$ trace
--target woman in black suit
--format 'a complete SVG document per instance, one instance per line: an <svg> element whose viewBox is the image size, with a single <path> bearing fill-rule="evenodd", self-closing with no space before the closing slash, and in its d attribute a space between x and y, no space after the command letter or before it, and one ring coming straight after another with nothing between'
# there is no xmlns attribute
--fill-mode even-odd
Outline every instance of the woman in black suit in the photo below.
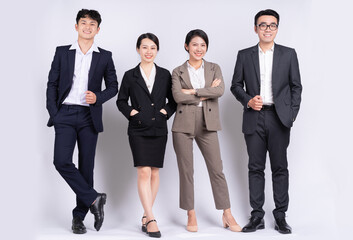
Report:
<svg viewBox="0 0 353 240"><path fill-rule="evenodd" d="M156 56L159 49L159 40L153 33L146 33L138 37L136 48L141 58L141 63L134 68L126 72L123 77L117 101L118 108L129 121L128 129L129 141L132 153L135 167L137 167L138 179L138 190L141 202L144 209L144 214L142 220L142 231L147 232L150 237L160 237L161 235L152 212L152 208L159 186L159 168L163 168L164 157L167 138L167 121L176 110L176 104L173 98L171 90L171 76L168 70L157 66L154 62ZM168 103L165 102L168 98ZM129 104L129 98L131 103Z"/></svg>

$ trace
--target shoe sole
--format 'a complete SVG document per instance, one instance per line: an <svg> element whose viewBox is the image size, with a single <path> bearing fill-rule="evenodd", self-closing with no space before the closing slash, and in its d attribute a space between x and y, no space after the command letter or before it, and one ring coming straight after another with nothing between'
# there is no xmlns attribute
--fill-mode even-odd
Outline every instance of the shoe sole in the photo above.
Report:
<svg viewBox="0 0 353 240"><path fill-rule="evenodd" d="M73 233L76 234L84 234L88 231L86 229L81 231L72 229Z"/></svg>
<svg viewBox="0 0 353 240"><path fill-rule="evenodd" d="M254 231L265 229L265 226L264 225L260 225L253 230L247 230L243 231L245 230L243 228L242 232L245 232L245 233L248 232L256 232Z"/></svg>
<svg viewBox="0 0 353 240"><path fill-rule="evenodd" d="M275 231L276 229L279 233L284 234L290 234L293 232L289 231L291 232L287 232L281 231L277 225L275 225Z"/></svg>

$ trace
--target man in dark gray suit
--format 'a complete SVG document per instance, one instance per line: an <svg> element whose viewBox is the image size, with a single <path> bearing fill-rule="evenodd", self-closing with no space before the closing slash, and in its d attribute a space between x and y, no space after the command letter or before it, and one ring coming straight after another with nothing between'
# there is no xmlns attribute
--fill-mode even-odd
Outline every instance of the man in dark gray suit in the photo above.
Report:
<svg viewBox="0 0 353 240"><path fill-rule="evenodd" d="M286 223L285 214L288 208L288 177L287 148L289 144L290 130L297 115L300 107L302 89L296 50L273 43L278 30L279 14L273 10L267 9L256 14L254 28L259 38L259 43L255 46L239 51L232 81L231 91L244 107L242 130L244 134L249 158L249 178L250 204L252 208L250 222L243 228L243 232L252 232L265 227L263 218L265 213L263 209L264 199L264 188L265 184L264 173L267 150L269 154L271 166L275 208L273 212L275 219L275 229L282 233L291 233L291 227Z"/></svg>

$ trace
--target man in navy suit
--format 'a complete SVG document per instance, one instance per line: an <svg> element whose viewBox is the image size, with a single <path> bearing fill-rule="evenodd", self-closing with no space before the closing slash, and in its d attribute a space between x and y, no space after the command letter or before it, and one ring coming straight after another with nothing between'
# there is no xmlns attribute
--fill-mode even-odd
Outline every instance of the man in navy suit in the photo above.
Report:
<svg viewBox="0 0 353 240"><path fill-rule="evenodd" d="M273 43L278 30L279 14L273 10L267 9L256 14L254 28L259 38L259 43L255 46L239 51L234 72L231 89L236 98L244 107L242 130L244 134L249 158L248 168L249 176L250 204L252 208L250 222L243 228L243 232L252 232L265 227L263 218L265 213L263 209L264 199L264 188L265 184L264 173L267 151L269 154L271 166L275 208L273 212L275 219L275 229L282 233L291 233L291 227L286 223L285 214L288 208L288 176L287 149L290 137L290 130L296 118L300 106L302 89L296 50Z"/></svg>
<svg viewBox="0 0 353 240"><path fill-rule="evenodd" d="M97 47L94 42L94 38L100 29L101 17L97 11L93 10L82 9L77 15L75 28L78 33L78 40L72 45L57 47L49 74L47 86L47 109L50 115L48 126L54 126L55 130L54 159L54 165L60 174L76 194L76 206L73 210L73 216L72 227L73 233L80 234L86 233L86 229L83 223L84 219L89 209L96 219L94 225L97 231L101 228L104 218L103 206L106 202L106 193L98 193L93 187L93 179L94 159L98 133L103 131L102 116L102 104L117 94L118 90L117 78L111 52ZM72 155L77 142L79 155L78 160L78 168L73 164ZM106 89L101 89L103 77Z"/></svg>

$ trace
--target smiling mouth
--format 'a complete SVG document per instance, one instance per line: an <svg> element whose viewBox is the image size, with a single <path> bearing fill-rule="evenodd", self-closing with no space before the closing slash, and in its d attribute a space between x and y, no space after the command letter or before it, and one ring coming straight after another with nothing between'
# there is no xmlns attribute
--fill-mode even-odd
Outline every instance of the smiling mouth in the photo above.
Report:
<svg viewBox="0 0 353 240"><path fill-rule="evenodd" d="M195 53L195 55L199 57L202 56L202 53Z"/></svg>
<svg viewBox="0 0 353 240"><path fill-rule="evenodd" d="M146 55L144 56L148 59L150 59L154 56L150 55Z"/></svg>

